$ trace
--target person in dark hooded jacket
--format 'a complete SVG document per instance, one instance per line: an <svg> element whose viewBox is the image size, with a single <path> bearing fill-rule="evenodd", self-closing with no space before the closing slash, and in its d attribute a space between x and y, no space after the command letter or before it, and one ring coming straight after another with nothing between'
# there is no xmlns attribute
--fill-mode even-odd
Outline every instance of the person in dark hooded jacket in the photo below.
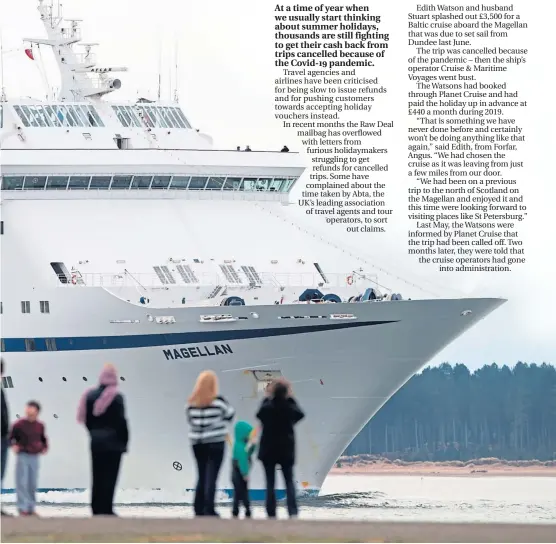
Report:
<svg viewBox="0 0 556 544"><path fill-rule="evenodd" d="M297 516L296 491L293 476L293 469L295 461L295 440L294 425L304 418L304 413L291 395L289 384L284 381L277 381L271 385L268 397L264 399L257 414L257 418L261 421L262 427L258 458L262 461L265 470L266 480L266 508L268 517L272 518L276 516L275 477L276 471L276 466L280 465L285 481L288 513L291 518Z"/></svg>
<svg viewBox="0 0 556 544"><path fill-rule="evenodd" d="M4 476L5 472L10 441L9 439L10 429L8 405L5 398L3 386L0 390L1 396L1 480L3 485ZM1 370L1 375L3 378L4 368L4 360L0 358ZM2 509L0 514L3 516L8 516L9 514Z"/></svg>
<svg viewBox="0 0 556 544"><path fill-rule="evenodd" d="M85 424L89 432L92 464L92 489L91 506L93 515L115 515L113 511L113 503L115 488L118 477L122 454L127 451L129 437L123 397L118 391L118 377L115 368L111 365L106 365L100 375L98 386L85 392L82 397L79 406L77 419L79 423Z"/></svg>

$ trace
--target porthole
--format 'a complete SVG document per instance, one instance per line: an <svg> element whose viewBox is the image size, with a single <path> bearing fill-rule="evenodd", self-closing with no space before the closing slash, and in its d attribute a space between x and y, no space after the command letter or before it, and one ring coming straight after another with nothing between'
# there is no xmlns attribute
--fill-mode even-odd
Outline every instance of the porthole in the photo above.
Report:
<svg viewBox="0 0 556 544"><path fill-rule="evenodd" d="M43 382L43 378L41 377L40 377L37 379L41 382Z"/></svg>
<svg viewBox="0 0 556 544"><path fill-rule="evenodd" d="M62 379L65 383L67 380L67 378L66 377L62 377Z"/></svg>
<svg viewBox="0 0 556 544"><path fill-rule="evenodd" d="M125 381L125 377L121 376L120 379L121 381Z"/></svg>
<svg viewBox="0 0 556 544"><path fill-rule="evenodd" d="M58 415L57 414L53 414L53 417L56 419L58 419Z"/></svg>
<svg viewBox="0 0 556 544"><path fill-rule="evenodd" d="M20 415L18 414L16 414L16 419L19 419L20 417Z"/></svg>
<svg viewBox="0 0 556 544"><path fill-rule="evenodd" d="M83 381L87 381L87 377L83 376L82 380L83 378Z"/></svg>

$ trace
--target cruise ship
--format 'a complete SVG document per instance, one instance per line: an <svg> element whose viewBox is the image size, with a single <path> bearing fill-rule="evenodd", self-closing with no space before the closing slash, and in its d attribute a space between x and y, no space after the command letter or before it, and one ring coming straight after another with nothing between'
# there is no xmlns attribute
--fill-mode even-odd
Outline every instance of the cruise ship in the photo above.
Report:
<svg viewBox="0 0 556 544"><path fill-rule="evenodd" d="M184 406L199 372L210 367L218 374L222 392L237 410L237 418L252 421L270 380L282 376L290 381L307 417L299 424L296 479L300 492L317 493L334 463L357 433L382 405L438 352L505 301L495 298L407 300L378 286L358 255L309 232L297 220L289 194L305 170L304 156L293 152L216 150L210 136L195 129L178 103L141 99L133 103L106 99L123 85L117 76L124 67L98 67L91 44L82 43L79 20L65 20L57 7L40 0L38 9L47 37L26 39L28 57L37 45L51 47L61 74L60 96L51 101L1 96L1 346L7 369L3 382L13 418L21 414L28 399L39 399L50 442L49 454L41 459L40 489L82 492L90 487L88 435L76 421L77 402L86 388L94 386L104 362L117 365L130 426L130 447L121 467L119 489L189 490L195 486L196 470L188 439ZM264 475L257 462L249 484L254 498L264 497ZM230 492L229 466L225 461L217 487ZM14 462L9 460L4 492L14 491Z"/></svg>

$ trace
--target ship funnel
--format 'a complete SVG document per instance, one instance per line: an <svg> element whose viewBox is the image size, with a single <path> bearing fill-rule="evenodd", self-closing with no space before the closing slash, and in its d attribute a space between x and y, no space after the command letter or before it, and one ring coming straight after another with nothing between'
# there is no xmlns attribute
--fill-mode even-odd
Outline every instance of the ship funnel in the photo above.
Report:
<svg viewBox="0 0 556 544"><path fill-rule="evenodd" d="M115 79L108 81L108 87L111 89L116 90L120 89L122 84L120 79Z"/></svg>

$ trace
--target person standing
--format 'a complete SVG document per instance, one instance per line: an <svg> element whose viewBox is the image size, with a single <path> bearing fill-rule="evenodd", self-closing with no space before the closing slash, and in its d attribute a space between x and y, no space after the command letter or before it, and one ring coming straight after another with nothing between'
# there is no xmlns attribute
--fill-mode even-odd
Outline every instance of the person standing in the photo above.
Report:
<svg viewBox="0 0 556 544"><path fill-rule="evenodd" d="M9 424L9 412L4 392L4 388L0 387L1 399L1 483L3 489L3 481L6 467L10 441L9 438L10 431ZM3 377L4 373L4 360L0 357L1 377ZM8 516L10 515L1 508L1 516Z"/></svg>
<svg viewBox="0 0 556 544"><path fill-rule="evenodd" d="M296 492L293 476L293 469L295 461L295 438L294 427L305 415L291 394L289 385L284 379L273 383L269 389L269 396L264 399L257 414L257 418L261 421L262 429L258 458L263 463L266 479L266 509L268 517L272 518L276 517L275 474L277 464L281 467L285 482L288 513L290 518L298 515Z"/></svg>
<svg viewBox="0 0 556 544"><path fill-rule="evenodd" d="M227 422L231 421L235 414L235 410L223 397L218 394L218 382L216 374L212 371L204 371L199 374L193 391L188 400L186 411L187 418L190 426L189 437L197 465L198 475L194 503L194 511L196 516L218 516L214 504L218 474L222 463L227 435Z"/></svg>
<svg viewBox="0 0 556 544"><path fill-rule="evenodd" d="M14 423L10 436L10 441L17 456L16 465L16 483L17 505L18 511L21 516L35 515L36 495L39 467L39 456L48 452L48 444L44 424L37 419L40 412L40 404L36 401L28 401L25 410L25 416Z"/></svg>
<svg viewBox="0 0 556 544"><path fill-rule="evenodd" d="M239 421L235 424L234 431L234 441L232 459L232 482L234 490L233 504L232 513L233 517L238 517L240 503L243 503L245 510L245 517L250 518L251 514L248 485L248 478L252 462L251 458L255 449L255 445L252 438L256 430L250 424L245 421Z"/></svg>
<svg viewBox="0 0 556 544"><path fill-rule="evenodd" d="M85 392L80 401L77 417L78 422L85 425L89 432L92 470L92 484L91 507L93 515L115 515L113 508L114 495L120 467L122 454L127 451L129 436L127 421L125 415L125 409L124 398L118 390L118 376L115 367L108 363L103 369L99 378L99 385Z"/></svg>

